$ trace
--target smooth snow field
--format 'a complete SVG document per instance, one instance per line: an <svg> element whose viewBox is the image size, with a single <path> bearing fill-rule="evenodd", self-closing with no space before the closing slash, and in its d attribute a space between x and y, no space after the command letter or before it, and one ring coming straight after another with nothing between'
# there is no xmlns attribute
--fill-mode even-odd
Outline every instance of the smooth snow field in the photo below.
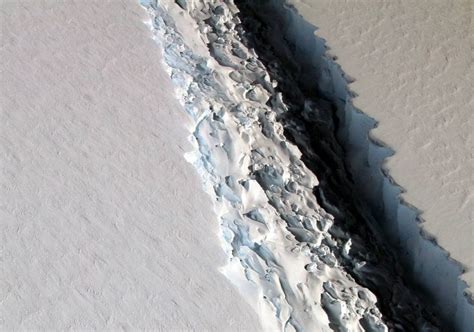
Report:
<svg viewBox="0 0 474 332"><path fill-rule="evenodd" d="M177 330L256 330L259 325L256 314L218 270L225 262L218 236L218 224L209 197L204 193L196 172L182 155L192 148L187 140L189 120L174 97L173 88L161 64L158 48L144 22L148 16L137 1L51 1L2 1L0 7L1 40L0 59L0 171L0 330L96 330L149 329L166 331Z"/></svg>

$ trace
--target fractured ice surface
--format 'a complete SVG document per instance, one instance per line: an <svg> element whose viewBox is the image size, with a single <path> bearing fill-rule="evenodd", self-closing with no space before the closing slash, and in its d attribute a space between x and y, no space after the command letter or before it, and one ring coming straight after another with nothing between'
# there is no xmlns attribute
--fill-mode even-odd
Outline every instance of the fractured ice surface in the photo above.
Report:
<svg viewBox="0 0 474 332"><path fill-rule="evenodd" d="M391 269L380 266L379 258L366 251L363 239L352 235L335 223L333 213L345 217L336 205L332 207L330 213L321 207L321 200L325 200L323 192L317 199L313 192L319 183L318 178L302 163L300 150L285 137L283 125L277 117L285 114L289 109L273 77L281 73L277 59L268 67L260 61L254 49L249 46L237 8L232 1L206 1L188 3L187 11L170 15L168 10L174 3L150 1L143 3L150 13L155 40L161 45L170 76L175 84L178 97L195 124L191 138L196 149L185 156L199 171L207 191L215 201L215 211L220 219L223 244L229 258L228 265L223 268L223 273L236 284L261 313L262 322L269 329L299 330L382 331L398 327L432 330L436 329L423 313L419 301L410 295ZM382 317L377 297L366 285L370 285L398 298L387 299L391 317ZM205 44L209 53L195 51L188 43ZM316 106L307 101L302 116L310 116ZM300 129L296 122L289 125L294 134Z"/></svg>
<svg viewBox="0 0 474 332"><path fill-rule="evenodd" d="M402 190L389 175L385 166L386 158L394 152L382 144L370 132L376 125L376 121L353 107L353 93L346 87L353 79L347 76L327 52L325 41L314 35L316 27L304 20L312 18L312 14L304 11L305 6L298 6L304 19L299 13L284 6L282 0L254 2L253 8L272 32L269 37L269 44L277 45L282 38L293 48L286 54L283 46L276 47L278 51L305 70L295 73L296 80L309 90L316 91L324 98L336 106L336 119L338 139L345 148L346 162L355 183L356 194L364 200L375 217L374 224L393 249L407 276L415 286L424 293L424 302L433 306L437 314L456 329L469 331L474 328L474 307L469 292L469 288L463 280L470 280L463 266L452 260L449 252L438 246L432 235L426 234L427 223L420 223L420 211L411 206L400 197ZM325 13L318 12L315 16L325 21L325 27L337 30L347 24L358 25L359 20L350 16L354 8L362 9L356 5L346 6L339 4L339 8L344 8L344 19L340 20L336 7L328 6L326 1L310 1L305 1L320 10L324 8L333 13L326 20ZM401 124L392 124L397 131L387 129L394 118L386 108L379 114L386 129L378 129L378 135L386 134L401 137L409 143L414 137L397 132ZM453 224L453 237L463 222L469 222L465 212L470 208L465 205L463 212L451 209L450 217L444 224ZM407 19L408 7L399 3L390 9L399 18ZM380 46L381 41L366 40L364 44L348 48L370 53L365 47L369 45ZM454 253L469 245L460 238L460 245L447 243L446 249ZM464 181L457 181L462 191L472 189L468 175ZM472 248L463 251L468 272L473 252ZM469 149L469 143L459 146L454 138L449 145L451 149ZM371 27L371 32L388 33L386 22L382 26ZM427 127L400 114L398 119L416 126ZM447 44L452 44L454 39L466 36L464 25ZM338 32L347 37L358 39L358 34L345 29ZM446 33L453 19L450 12L450 18L439 31ZM377 71L386 59L367 65ZM377 90L373 94L366 92L364 99L378 99ZM350 53L357 63L366 62L366 58ZM403 97L395 93L390 100L396 105ZM429 12L430 5L425 3L415 10ZM441 199L434 197L438 195L446 196L448 191L437 191L431 202ZM423 44L415 54L420 54L424 48L430 50L430 46ZM463 172L469 171L469 166L461 159ZM377 8L371 13L367 12L367 17L377 17ZM419 169L425 167L414 162L415 158L408 160ZM445 154L438 158L435 150L430 157L445 159ZM385 89L393 84L388 79L384 84ZM438 7L433 10L433 15L441 15ZM443 203L444 210L458 198L454 197L445 207ZM410 187L418 183L420 187L424 187L423 183L412 181ZM422 34L421 30L414 29L409 33ZM329 40L330 45L335 43L341 45L341 41ZM450 61L463 63L464 56L459 59ZM429 22L423 22L423 29L427 29ZM321 119L321 112L311 113ZM411 66L401 71L412 72ZM438 208L429 209L431 216ZM451 116L461 117L462 111ZM391 66L392 75L398 71ZM462 102L462 98L456 98L455 103ZM323 182L321 172L315 171ZM397 13L403 6L406 12ZM465 127L459 127L460 132L465 132ZM411 173L409 164L405 173ZM452 233L444 231L438 236ZM420 109L414 114L424 114ZM319 24L314 17L312 23ZM452 10L459 11L458 5ZM398 60L392 55L391 61ZM400 160L404 153L400 151ZM305 117L305 122L312 122ZM446 138L452 133L446 133Z"/></svg>

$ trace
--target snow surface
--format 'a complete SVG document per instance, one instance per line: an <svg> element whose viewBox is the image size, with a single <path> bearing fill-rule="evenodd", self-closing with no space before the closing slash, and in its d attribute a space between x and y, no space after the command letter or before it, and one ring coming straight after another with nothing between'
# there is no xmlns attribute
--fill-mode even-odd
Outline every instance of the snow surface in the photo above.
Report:
<svg viewBox="0 0 474 332"><path fill-rule="evenodd" d="M1 247L0 300L0 326L2 330L27 329L144 329L247 330L258 329L259 323L256 314L218 270L225 262L218 236L218 225L208 196L203 192L196 172L182 155L192 149L187 139L190 121L175 98L172 86L161 64L158 48L145 24L146 13L135 0L93 1L2 1L0 7L1 36L0 63L0 152L1 158L0 193Z"/></svg>
<svg viewBox="0 0 474 332"><path fill-rule="evenodd" d="M474 186L473 95L474 73L472 66L473 18L473 2L469 0L366 1L290 0L306 20L318 27L317 35L325 39L332 55L338 56L336 62L341 65L343 71L355 80L349 87L358 96L353 99L354 106L378 121L378 127L371 132L372 136L390 146L395 152L385 165L393 179L407 191L401 195L405 201L422 211L423 229L435 237L441 246L466 267L467 271L462 277L470 285L474 285Z"/></svg>

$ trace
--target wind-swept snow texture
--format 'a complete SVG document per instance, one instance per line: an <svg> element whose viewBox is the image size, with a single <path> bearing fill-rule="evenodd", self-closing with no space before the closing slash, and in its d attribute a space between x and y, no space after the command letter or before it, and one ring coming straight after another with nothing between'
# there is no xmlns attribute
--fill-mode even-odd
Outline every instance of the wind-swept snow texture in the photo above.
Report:
<svg viewBox="0 0 474 332"><path fill-rule="evenodd" d="M263 64L249 40L253 37L246 32L239 9L244 1L237 1L238 7L231 1L180 1L178 6L172 1L141 0L151 16L149 24L160 47L178 96L186 111L194 120L192 140L196 149L186 157L199 171L207 191L215 201L214 209L220 220L223 244L230 260L222 270L240 289L259 312L265 328L274 330L343 331L385 331L389 329L414 330L437 330L438 321L430 312L429 305L423 303L407 288L391 255L375 238L368 226L359 225L365 230L355 234L343 222L355 224L355 216L345 215L349 207L329 206L322 190L317 199L314 192L319 184L318 178L303 164L301 151L288 140L285 131L289 129L295 136L302 128L289 116L295 109L288 86L279 87L277 75L288 75L288 70L278 69L284 64L276 57ZM303 114L310 117L318 112L318 106L303 98ZM294 83L295 97L301 94L300 88L289 75L289 82ZM321 207L322 203L329 208L336 218ZM322 131L321 140L326 140Z"/></svg>
<svg viewBox="0 0 474 332"><path fill-rule="evenodd" d="M143 22L148 15L135 1L0 1L1 41L0 64L0 330L157 330L161 331L192 330L259 330L257 316L217 268L225 263L218 237L218 226L209 200L194 169L182 156L192 149L185 135L191 123L174 96L171 83L162 66L157 46Z"/></svg>

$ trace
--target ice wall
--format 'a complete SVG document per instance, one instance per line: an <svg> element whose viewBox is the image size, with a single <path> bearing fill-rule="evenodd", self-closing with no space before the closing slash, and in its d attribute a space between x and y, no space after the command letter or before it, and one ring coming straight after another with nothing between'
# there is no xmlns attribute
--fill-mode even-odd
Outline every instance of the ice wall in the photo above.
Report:
<svg viewBox="0 0 474 332"><path fill-rule="evenodd" d="M298 76L300 83L336 105L339 124L337 135L346 152L345 160L359 194L368 205L386 239L394 249L403 265L407 277L425 294L426 298L435 303L441 316L462 331L472 331L474 311L465 283L459 278L463 271L462 266L450 258L448 253L437 245L431 237L423 231L418 211L399 197L402 190L390 176L384 166L385 159L394 153L391 149L385 146L370 135L370 131L377 125L376 121L354 107L352 103L354 96L348 87L352 79L346 75L335 59L327 51L326 41L315 35L316 27L306 21L293 9L287 6L281 1L265 1L256 5L256 10L261 11L275 30L274 45L284 40L292 45L292 55L303 69ZM277 24L272 24L272 20L278 16Z"/></svg>

